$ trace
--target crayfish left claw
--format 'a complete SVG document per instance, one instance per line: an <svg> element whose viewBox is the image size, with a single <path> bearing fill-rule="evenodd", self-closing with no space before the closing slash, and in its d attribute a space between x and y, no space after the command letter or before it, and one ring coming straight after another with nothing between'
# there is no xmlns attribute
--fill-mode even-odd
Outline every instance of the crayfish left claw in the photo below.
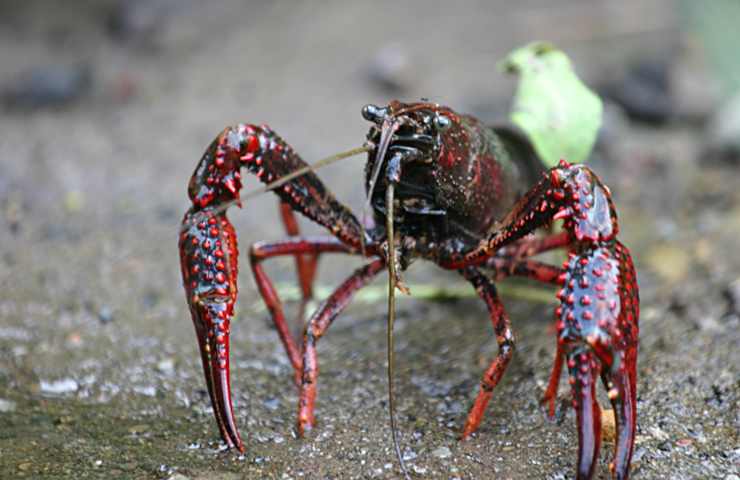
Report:
<svg viewBox="0 0 740 480"><path fill-rule="evenodd" d="M616 372L608 372L602 373L602 379L605 386L608 390L608 395L614 410L617 429L617 434L614 459L610 466L614 478L619 480L626 479L628 475L636 431L636 370L637 348L629 348L625 353L624 358Z"/></svg>
<svg viewBox="0 0 740 480"><path fill-rule="evenodd" d="M577 480L592 478L593 473L600 447L601 433L601 416L599 404L596 397L595 385L600 367L592 352L584 351L574 351L568 354L569 382L572 388L573 398L573 405L576 410L579 442L577 474Z"/></svg>
<svg viewBox="0 0 740 480"><path fill-rule="evenodd" d="M618 240L585 245L580 251L571 253L568 261L563 265L566 271L562 278L563 288L558 295L561 302L556 311L558 338L558 355L565 354L577 417L579 437L578 479L588 479L592 477L600 445L600 410L595 391L595 383L600 375L614 408L618 434L615 456L612 469L614 478L627 478L634 441L636 414L636 363L637 353L639 304L635 274L629 251ZM552 382L545 397L551 399L557 385ZM553 377L557 375L559 369L556 361Z"/></svg>

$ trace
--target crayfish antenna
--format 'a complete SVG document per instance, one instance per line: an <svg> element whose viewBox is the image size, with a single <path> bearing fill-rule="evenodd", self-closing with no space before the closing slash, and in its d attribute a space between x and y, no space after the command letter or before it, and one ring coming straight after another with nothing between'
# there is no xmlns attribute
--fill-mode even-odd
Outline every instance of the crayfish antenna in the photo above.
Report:
<svg viewBox="0 0 740 480"><path fill-rule="evenodd" d="M394 183L389 180L386 193L386 222L388 249L387 262L388 274L388 301L387 324L387 362L389 415L390 419L392 438L396 455L405 479L410 479L408 472L405 465L399 444L395 410L394 381L394 339L393 335L395 316L395 292L398 282L395 241L393 204L394 200Z"/></svg>
<svg viewBox="0 0 740 480"><path fill-rule="evenodd" d="M314 172L320 168L330 165L344 159L370 151L369 146L361 146L342 152L330 156L317 161L310 165L300 168L289 173L270 183L259 189L249 193L241 197L241 201L252 198L273 190L309 172Z"/></svg>
<svg viewBox="0 0 740 480"><path fill-rule="evenodd" d="M241 207L242 202L261 195L276 189L291 181L308 173L313 172L321 168L332 164L344 159L371 151L369 146L361 146L323 158L310 165L297 169L258 189L229 201L224 202L217 206L215 206L209 211L214 215L224 213L232 206L236 205ZM183 225L181 231L185 231L188 225Z"/></svg>
<svg viewBox="0 0 740 480"><path fill-rule="evenodd" d="M368 187L367 198L362 210L360 221L361 235L361 241L362 255L365 256L365 239L366 235L365 230L365 225L371 205L373 195L383 164L383 160L388 150L393 135L401 125L398 121L387 118L383 120L381 132L381 136L376 150L373 168Z"/></svg>

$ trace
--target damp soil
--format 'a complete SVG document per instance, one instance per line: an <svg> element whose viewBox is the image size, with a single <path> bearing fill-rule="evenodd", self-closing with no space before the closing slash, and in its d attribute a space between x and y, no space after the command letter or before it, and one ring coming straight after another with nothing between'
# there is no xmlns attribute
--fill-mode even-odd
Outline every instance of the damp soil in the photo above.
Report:
<svg viewBox="0 0 740 480"><path fill-rule="evenodd" d="M412 2L385 8L325 1L316 7L227 1L205 7L196 2L153 2L153 30L126 17L116 17L115 36L110 30L113 2L77 2L52 15L43 2L4 2L0 7L1 81L12 82L26 68L50 64L89 65L93 82L64 104L4 109L0 119L0 478L338 479L399 478L387 420L385 365L385 305L382 296L362 298L339 317L319 346L320 370L316 428L303 440L294 435L297 398L290 366L259 300L243 253L239 307L232 329L232 382L236 417L247 446L245 455L222 451L201 372L195 339L180 281L176 231L187 203L186 184L201 153L221 127L239 121L269 124L310 161L361 144L367 128L359 113L363 103L426 97L485 115L509 97L513 83L495 70L495 60L532 37L532 29L568 49L585 77L597 81L612 66L653 48L657 53L682 39L668 2L634 2L613 21L622 26L646 18L645 7L663 13L664 29L632 38L586 27L588 17L603 18L597 6L579 10L581 2L563 2L565 10L581 12L578 22L535 1L515 9L500 2L470 7ZM738 167L705 157L700 126L676 122L659 127L622 121L595 155L592 166L611 187L619 210L622 241L631 248L637 265L642 303L638 380L638 431L633 462L633 479L737 478L740 461L739 429L740 365L740 195ZM484 305L470 294L442 301L412 298L398 300L396 384L400 441L412 478L572 478L578 438L564 380L554 421L539 406L554 355L551 290L534 284L509 282L501 288L517 337L517 351L477 434L463 444L457 440L481 375L497 348ZM231 212L244 252L252 241L281 238L275 200L265 195ZM320 174L343 201L361 209L362 158L328 168ZM465 285L458 275L415 263L408 274L409 284L462 290ZM323 290L336 284L362 263L335 255L322 261L318 281ZM293 263L274 261L269 272L282 286L294 283ZM404 53L411 63L406 70L388 66L383 48ZM612 445L605 441L596 478L606 478Z"/></svg>

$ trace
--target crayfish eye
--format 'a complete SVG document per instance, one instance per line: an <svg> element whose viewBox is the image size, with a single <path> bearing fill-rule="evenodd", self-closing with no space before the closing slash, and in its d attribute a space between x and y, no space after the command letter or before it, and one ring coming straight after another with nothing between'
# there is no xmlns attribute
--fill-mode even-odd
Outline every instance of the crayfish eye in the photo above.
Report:
<svg viewBox="0 0 740 480"><path fill-rule="evenodd" d="M434 125L438 132L444 132L450 127L451 123L450 119L446 116L442 115L436 115L433 120Z"/></svg>
<svg viewBox="0 0 740 480"><path fill-rule="evenodd" d="M362 109L362 115L364 119L371 122L378 123L384 118L386 113L386 109L377 106L372 104L367 104Z"/></svg>

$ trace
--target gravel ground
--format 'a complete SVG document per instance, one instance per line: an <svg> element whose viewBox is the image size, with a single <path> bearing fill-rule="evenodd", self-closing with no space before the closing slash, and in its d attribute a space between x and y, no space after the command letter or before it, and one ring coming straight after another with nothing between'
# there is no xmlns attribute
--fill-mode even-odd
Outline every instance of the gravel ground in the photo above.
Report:
<svg viewBox="0 0 740 480"><path fill-rule="evenodd" d="M208 4L162 0L150 2L67 2L64 10L51 12L46 2L0 2L0 82L8 86L0 125L0 478L398 478L386 418L384 302L370 299L350 307L319 346L321 369L317 427L308 439L295 439L293 428L297 400L289 364L259 303L248 268L242 267L240 309L233 325L232 378L237 418L249 448L243 457L220 451L180 281L176 233L187 203L186 183L205 146L223 126L240 121L269 124L310 161L361 144L368 126L359 113L363 103L426 97L491 119L505 110L514 82L498 73L494 63L514 47L536 38L547 38L569 51L582 75L594 84L613 78L632 60L673 51L691 42L679 31L672 1L560 2L555 10L542 1L509 2L391 2L380 4L327 1L311 4L225 1ZM634 251L642 297L638 398L638 432L633 471L634 479L739 478L740 316L740 194L737 165L713 161L702 154L703 129L695 123L675 120L661 127L634 124L614 112L594 167L612 188L619 208L623 241ZM535 285L503 284L504 298L519 340L514 361L498 388L479 433L466 443L456 441L481 374L496 348L484 305L471 297L443 302L400 299L397 328L397 388L401 442L413 478L570 478L576 459L575 417L563 387L556 421L548 421L537 403L546 385L554 350L551 303L522 301L516 293ZM231 214L244 250L251 241L281 237L273 198L264 195ZM360 158L327 168L321 174L338 196L357 209L362 206ZM415 264L408 281L460 288L458 276ZM321 265L320 285L333 286L359 264L337 256ZM269 268L281 283L293 282L292 262L274 262ZM50 76L58 90L39 99L30 79ZM605 478L612 446L605 445L597 478ZM23 77L29 67L42 73Z"/></svg>

